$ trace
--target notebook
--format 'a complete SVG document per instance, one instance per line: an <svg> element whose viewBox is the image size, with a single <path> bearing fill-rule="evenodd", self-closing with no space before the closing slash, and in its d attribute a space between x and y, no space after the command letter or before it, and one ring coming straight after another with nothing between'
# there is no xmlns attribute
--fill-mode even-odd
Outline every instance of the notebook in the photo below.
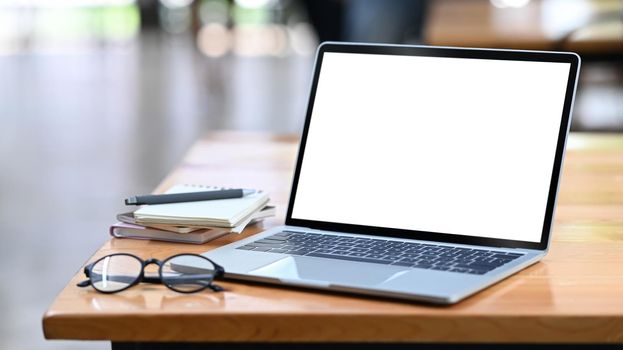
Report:
<svg viewBox="0 0 623 350"><path fill-rule="evenodd" d="M118 215L119 222L111 226L109 231L111 236L118 238L147 239L172 242L202 244L222 236L229 233L241 233L247 225L257 223L268 217L274 216L276 211L274 206L266 206L260 210L253 213L249 222L244 221L243 223L233 228L211 227L203 227L199 226L193 227L186 226L164 225L143 226L135 223L133 213L126 213Z"/></svg>
<svg viewBox="0 0 623 350"><path fill-rule="evenodd" d="M118 238L149 239L171 242L190 243L201 244L222 236L230 232L227 228L221 228L201 229L195 230L189 233L179 233L127 223L119 222L110 227L110 232L111 236Z"/></svg>
<svg viewBox="0 0 623 350"><path fill-rule="evenodd" d="M166 224L196 226L235 227L246 221L250 221L252 214L265 206L269 200L268 194L258 191L240 198L191 202L183 203L161 204L144 206L133 213L137 223L142 225L159 224ZM165 193L184 193L202 191L218 190L222 188L193 185L175 185Z"/></svg>
<svg viewBox="0 0 623 350"><path fill-rule="evenodd" d="M149 228L150 227L155 229L185 234L205 228L209 228L210 227L196 226L186 226L166 224L150 224ZM125 212L117 215L117 219L120 223L124 223L134 225L138 224L134 216L134 212Z"/></svg>

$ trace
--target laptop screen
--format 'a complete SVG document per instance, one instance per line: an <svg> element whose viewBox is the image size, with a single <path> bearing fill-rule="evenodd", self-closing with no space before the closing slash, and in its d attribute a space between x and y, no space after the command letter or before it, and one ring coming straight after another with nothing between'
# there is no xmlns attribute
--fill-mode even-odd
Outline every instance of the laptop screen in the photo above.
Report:
<svg viewBox="0 0 623 350"><path fill-rule="evenodd" d="M325 52L322 60L298 178L291 207L291 219L368 226L530 242L540 242L542 234L571 63L534 61Z"/></svg>

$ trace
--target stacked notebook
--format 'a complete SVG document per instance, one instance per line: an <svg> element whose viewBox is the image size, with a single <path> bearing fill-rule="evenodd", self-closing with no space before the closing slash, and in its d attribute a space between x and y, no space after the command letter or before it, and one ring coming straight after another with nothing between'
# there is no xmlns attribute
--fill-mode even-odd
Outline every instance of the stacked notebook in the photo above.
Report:
<svg viewBox="0 0 623 350"><path fill-rule="evenodd" d="M133 212L120 214L116 218L120 221L110 227L110 234L115 237L150 239L201 244L226 234L242 232L247 225L275 215L275 208L268 205L269 199L268 195L259 191L240 198L225 199L179 203L147 205ZM217 190L221 188L192 185L176 185L165 193L179 193Z"/></svg>

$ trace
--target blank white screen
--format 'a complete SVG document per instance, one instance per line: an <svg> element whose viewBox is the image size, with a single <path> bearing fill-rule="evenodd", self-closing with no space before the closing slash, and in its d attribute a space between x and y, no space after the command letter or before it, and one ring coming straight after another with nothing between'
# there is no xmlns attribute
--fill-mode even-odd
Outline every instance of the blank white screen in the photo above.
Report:
<svg viewBox="0 0 623 350"><path fill-rule="evenodd" d="M324 53L292 215L296 219L385 227L535 242L540 242L570 64L561 63L336 53Z"/></svg>

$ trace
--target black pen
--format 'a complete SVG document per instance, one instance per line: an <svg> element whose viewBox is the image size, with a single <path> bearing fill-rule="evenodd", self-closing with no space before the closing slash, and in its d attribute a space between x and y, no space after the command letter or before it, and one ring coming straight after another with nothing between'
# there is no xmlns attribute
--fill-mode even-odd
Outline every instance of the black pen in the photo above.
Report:
<svg viewBox="0 0 623 350"><path fill-rule="evenodd" d="M157 204L175 203L212 200L238 198L240 198L244 196L255 192L254 190L242 189L227 189L225 190L179 193L152 195L145 195L135 196L125 199L125 205L132 205Z"/></svg>

